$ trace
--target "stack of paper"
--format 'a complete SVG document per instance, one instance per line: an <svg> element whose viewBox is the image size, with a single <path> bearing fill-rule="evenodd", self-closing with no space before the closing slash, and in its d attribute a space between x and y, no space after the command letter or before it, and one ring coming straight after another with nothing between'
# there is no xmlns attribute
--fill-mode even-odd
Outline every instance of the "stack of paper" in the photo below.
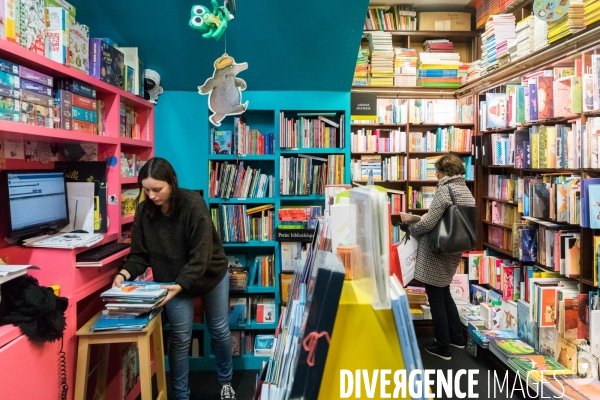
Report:
<svg viewBox="0 0 600 400"><path fill-rule="evenodd" d="M395 48L394 51L395 55L394 62L394 85L402 87L409 86L416 86L417 80L417 54L415 50L411 48Z"/></svg>
<svg viewBox="0 0 600 400"><path fill-rule="evenodd" d="M101 296L105 303L105 309L97 322L92 329L95 330L110 330L114 329L125 330L140 330L144 328L150 320L153 317L161 310L156 308L167 294L167 289L161 288L160 284L153 282L123 282L120 288L114 287L102 293Z"/></svg>
<svg viewBox="0 0 600 400"><path fill-rule="evenodd" d="M390 32L374 31L368 34L371 57L370 63L371 73L371 85L376 86L394 86L394 51L392 43L392 37Z"/></svg>
<svg viewBox="0 0 600 400"><path fill-rule="evenodd" d="M4 283L17 277L26 274L28 269L35 269L39 270L40 268L35 266L29 265L0 265L0 284Z"/></svg>
<svg viewBox="0 0 600 400"><path fill-rule="evenodd" d="M64 249L72 249L80 247L89 247L103 240L104 238L103 234L85 233L63 233L59 234L42 236L24 240L23 245L27 247L61 248Z"/></svg>
<svg viewBox="0 0 600 400"><path fill-rule="evenodd" d="M472 81L479 78L482 74L482 67L483 61L479 59L471 63L469 66L466 77L462 78L461 79L461 84L464 84Z"/></svg>
<svg viewBox="0 0 600 400"><path fill-rule="evenodd" d="M571 0L567 14L563 17L549 24L548 25L548 42L552 43L572 33L579 31L585 27L584 20L584 5L583 0Z"/></svg>

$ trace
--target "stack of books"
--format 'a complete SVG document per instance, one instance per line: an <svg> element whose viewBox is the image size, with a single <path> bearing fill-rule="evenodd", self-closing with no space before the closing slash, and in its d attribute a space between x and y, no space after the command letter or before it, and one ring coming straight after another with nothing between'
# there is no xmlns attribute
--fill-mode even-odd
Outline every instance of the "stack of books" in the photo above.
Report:
<svg viewBox="0 0 600 400"><path fill-rule="evenodd" d="M417 54L414 48L395 48L394 51L395 56L394 59L394 85L399 87L412 86L416 86L417 80Z"/></svg>
<svg viewBox="0 0 600 400"><path fill-rule="evenodd" d="M359 49L358 55L353 81L353 86L366 86L368 83L368 59L365 57L362 49Z"/></svg>
<svg viewBox="0 0 600 400"><path fill-rule="evenodd" d="M583 0L571 0L569 6L568 13L560 19L548 24L548 42L552 43L572 33L579 31L585 27L584 20L584 4Z"/></svg>
<svg viewBox="0 0 600 400"><path fill-rule="evenodd" d="M167 289L161 288L160 284L153 282L123 282L120 288L114 287L102 293L101 296L105 303L105 309L92 329L93 331L110 330L141 330L145 328L151 319L162 310L157 307L167 294Z"/></svg>
<svg viewBox="0 0 600 400"><path fill-rule="evenodd" d="M533 18L534 22L534 51L537 51L547 46L548 46L548 24L543 20L539 18Z"/></svg>
<svg viewBox="0 0 600 400"><path fill-rule="evenodd" d="M509 41L516 40L515 23L515 16L512 14L504 14L500 15L491 15L488 20L485 26L485 35L487 39L485 44L487 52L488 64L488 71L501 67L509 62L509 56L508 49L510 45ZM482 43L482 51L484 45Z"/></svg>
<svg viewBox="0 0 600 400"><path fill-rule="evenodd" d="M436 53L439 52L449 53L453 52L453 43L446 39L436 39L434 40L428 40L423 43L423 50L426 52Z"/></svg>
<svg viewBox="0 0 600 400"><path fill-rule="evenodd" d="M465 84L479 78L481 76L482 60L475 60L474 62L470 63L470 64L467 71L467 75L463 78L461 78L461 84Z"/></svg>
<svg viewBox="0 0 600 400"><path fill-rule="evenodd" d="M370 65L371 69L370 73L371 73L370 81L373 86L394 86L394 52L391 33L379 31L375 31L368 34L369 43L369 47L371 55Z"/></svg>
<svg viewBox="0 0 600 400"><path fill-rule="evenodd" d="M458 77L458 70L461 63L459 53L433 53L421 52L419 55L420 61L418 73L418 79L417 84L421 86L432 86L455 87L460 86L460 81Z"/></svg>
<svg viewBox="0 0 600 400"><path fill-rule="evenodd" d="M600 20L600 0L584 0L584 22L586 27L599 20Z"/></svg>
<svg viewBox="0 0 600 400"><path fill-rule="evenodd" d="M516 33L517 37L516 42L516 52L510 55L513 61L527 56L534 52L534 34L535 20L536 18L532 16L528 16L522 20L517 23L516 28Z"/></svg>

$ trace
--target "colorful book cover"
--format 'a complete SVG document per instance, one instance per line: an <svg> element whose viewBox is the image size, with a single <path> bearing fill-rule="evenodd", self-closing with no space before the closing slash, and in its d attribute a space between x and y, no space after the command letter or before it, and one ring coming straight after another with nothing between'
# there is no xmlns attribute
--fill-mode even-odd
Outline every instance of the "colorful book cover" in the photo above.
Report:
<svg viewBox="0 0 600 400"><path fill-rule="evenodd" d="M469 303L469 285L468 274L455 274L450 285L450 293L453 299L457 305Z"/></svg>
<svg viewBox="0 0 600 400"><path fill-rule="evenodd" d="M213 154L232 154L232 131L214 131L214 141Z"/></svg>
<svg viewBox="0 0 600 400"><path fill-rule="evenodd" d="M537 83L535 78L531 78L528 80L529 94L529 121L538 121L537 96Z"/></svg>
<svg viewBox="0 0 600 400"><path fill-rule="evenodd" d="M533 183L532 191L533 195L531 199L531 216L534 217L548 219L550 218L550 193L548 188L548 184L542 182Z"/></svg>
<svg viewBox="0 0 600 400"><path fill-rule="evenodd" d="M558 353L557 362L569 369L577 371L577 359L576 355L577 351L577 346L581 344L586 344L588 341L581 339L570 339L561 337L559 341L558 348Z"/></svg>
<svg viewBox="0 0 600 400"><path fill-rule="evenodd" d="M502 302L502 294L497 291L492 289L493 290L489 290L488 294L487 301L491 303L494 302Z"/></svg>
<svg viewBox="0 0 600 400"><path fill-rule="evenodd" d="M582 93L583 99L582 104L583 112L590 112L594 110L593 99L594 94L593 85L593 74L584 74L582 78Z"/></svg>
<svg viewBox="0 0 600 400"><path fill-rule="evenodd" d="M482 267L484 252L482 251L470 251L469 254L469 262L468 260L469 269L468 274L469 280L479 280L480 270Z"/></svg>
<svg viewBox="0 0 600 400"><path fill-rule="evenodd" d="M489 290L482 287L478 285L471 285L472 300L471 303L475 305L479 305L488 301L488 296Z"/></svg>
<svg viewBox="0 0 600 400"><path fill-rule="evenodd" d="M523 340L531 346L537 348L538 344L538 328L534 321L529 318L530 310L529 312L530 304L522 300L517 300L517 321L518 337Z"/></svg>
<svg viewBox="0 0 600 400"><path fill-rule="evenodd" d="M487 129L502 128L507 127L507 100L506 93L486 93L487 115Z"/></svg>
<svg viewBox="0 0 600 400"><path fill-rule="evenodd" d="M588 195L587 197L589 210L589 214L590 228L595 229L600 229L600 185L588 185Z"/></svg>
<svg viewBox="0 0 600 400"><path fill-rule="evenodd" d="M525 114L525 87L520 85L516 87L516 123L526 123Z"/></svg>
<svg viewBox="0 0 600 400"><path fill-rule="evenodd" d="M570 76L565 78L560 78L555 81L554 96L554 113L557 118L573 114L571 107L571 85L572 81Z"/></svg>
<svg viewBox="0 0 600 400"><path fill-rule="evenodd" d="M531 168L535 169L540 168L539 159L539 133L537 132L530 132L531 152Z"/></svg>
<svg viewBox="0 0 600 400"><path fill-rule="evenodd" d="M500 330L509 330L518 335L518 315L517 304L513 301L502 301L502 316L500 322Z"/></svg>
<svg viewBox="0 0 600 400"><path fill-rule="evenodd" d="M239 298L229 298L229 325L234 326L245 326L246 320L246 313L247 299L243 297Z"/></svg>
<svg viewBox="0 0 600 400"><path fill-rule="evenodd" d="M534 355L536 352L534 348L520 339L496 339L494 342L495 346L499 349L501 353L507 356L522 355Z"/></svg>
<svg viewBox="0 0 600 400"><path fill-rule="evenodd" d="M512 300L514 291L514 267L507 267L502 268L502 279L501 283L502 293L502 300Z"/></svg>
<svg viewBox="0 0 600 400"><path fill-rule="evenodd" d="M510 357L509 360L510 364L514 366L521 371L565 371L569 369L559 363L553 358L548 356L538 355L529 355L531 356L517 357Z"/></svg>
<svg viewBox="0 0 600 400"><path fill-rule="evenodd" d="M140 192L139 189L121 189L121 216L124 217L136 215L135 214L137 203L138 196Z"/></svg>
<svg viewBox="0 0 600 400"><path fill-rule="evenodd" d="M556 287L539 287L538 290L538 326L541 328L547 327L551 327L555 326L555 322L556 312L555 308L556 302Z"/></svg>
<svg viewBox="0 0 600 400"><path fill-rule="evenodd" d="M553 82L554 83L553 77L544 76L542 77L537 77L537 88L538 104L537 102L538 119L547 119L554 118Z"/></svg>
<svg viewBox="0 0 600 400"><path fill-rule="evenodd" d="M537 229L533 228L524 228L521 233L520 254L520 261L529 261L533 262L537 261Z"/></svg>
<svg viewBox="0 0 600 400"><path fill-rule="evenodd" d="M512 332L507 330L474 330L469 333L473 336L481 343L489 343L490 340L515 339L518 339L516 335Z"/></svg>
<svg viewBox="0 0 600 400"><path fill-rule="evenodd" d="M539 137L538 144L538 168L547 168L547 154L548 142L547 127L543 125L538 127L538 133Z"/></svg>

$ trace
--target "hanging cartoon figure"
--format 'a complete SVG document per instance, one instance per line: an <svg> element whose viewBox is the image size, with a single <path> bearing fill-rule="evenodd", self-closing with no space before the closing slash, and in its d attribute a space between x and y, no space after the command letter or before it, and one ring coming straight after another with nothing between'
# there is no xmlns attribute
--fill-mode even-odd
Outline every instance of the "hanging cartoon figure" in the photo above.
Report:
<svg viewBox="0 0 600 400"><path fill-rule="evenodd" d="M226 6L219 7L216 0L212 0L213 12L211 13L207 7L200 5L194 5L191 10L191 16L189 24L191 28L205 33L201 36L205 38L213 38L217 40L222 36L227 28L229 20L233 19L233 17Z"/></svg>
<svg viewBox="0 0 600 400"><path fill-rule="evenodd" d="M204 85L198 87L200 94L209 94L209 107L213 114L208 118L214 126L220 126L223 119L228 115L236 115L244 113L248 106L248 101L241 105L241 91L246 89L247 86L245 80L235 77L238 73L248 68L247 62L237 64L234 59L226 54L219 58L214 63L215 69L212 77L205 81Z"/></svg>

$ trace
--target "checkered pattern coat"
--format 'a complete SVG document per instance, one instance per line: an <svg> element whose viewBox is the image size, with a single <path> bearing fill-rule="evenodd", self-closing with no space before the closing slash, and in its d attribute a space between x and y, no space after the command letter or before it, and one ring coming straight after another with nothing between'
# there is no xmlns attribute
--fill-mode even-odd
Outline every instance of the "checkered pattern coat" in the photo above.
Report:
<svg viewBox="0 0 600 400"><path fill-rule="evenodd" d="M448 286L451 282L461 258L461 254L445 255L439 255L431 252L427 243L427 234L434 229L438 222L441 218L446 208L452 204L448 187L451 187L457 204L460 205L475 206L475 199L466 185L464 177L457 175L450 177L445 177L438 183L438 187L431 205L427 214L421 221L410 226L409 231L412 236L419 238L419 244L417 260L415 271L415 279L430 285L440 287Z"/></svg>

